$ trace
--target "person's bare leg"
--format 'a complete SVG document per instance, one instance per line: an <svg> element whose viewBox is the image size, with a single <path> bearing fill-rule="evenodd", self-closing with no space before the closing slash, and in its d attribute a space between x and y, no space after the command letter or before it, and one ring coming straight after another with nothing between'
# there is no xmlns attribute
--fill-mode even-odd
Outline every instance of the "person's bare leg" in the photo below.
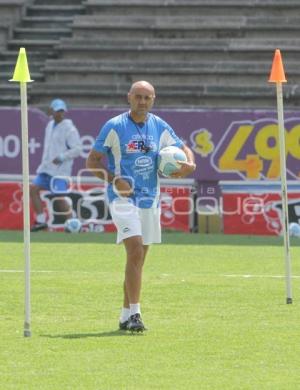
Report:
<svg viewBox="0 0 300 390"><path fill-rule="evenodd" d="M128 308L129 310L129 300L127 291L126 286L126 282L124 279L123 286L123 291L124 295L123 304L123 308Z"/></svg>
<svg viewBox="0 0 300 390"><path fill-rule="evenodd" d="M36 214L40 214L43 213L43 205L40 196L40 192L42 189L42 188L33 184L30 187L30 196L33 208Z"/></svg>
<svg viewBox="0 0 300 390"><path fill-rule="evenodd" d="M125 282L127 294L128 296L129 304L134 304L140 302L140 296L142 280L142 271L144 255L144 251L141 236L134 236L123 240L125 246L127 258L125 272Z"/></svg>
<svg viewBox="0 0 300 390"><path fill-rule="evenodd" d="M129 306L130 308L127 329L133 332L142 332L146 329L141 319L140 310L140 300L142 281L142 272L146 254L148 248L144 248L141 236L134 236L127 239L123 240L125 246L127 258L125 272L125 285L124 296L125 303L129 302Z"/></svg>
<svg viewBox="0 0 300 390"><path fill-rule="evenodd" d="M129 298L126 286L126 280L124 280L123 287L124 294L123 307L129 309L129 303L130 305ZM143 245L143 254L142 265L143 267L148 250L149 246L147 245Z"/></svg>

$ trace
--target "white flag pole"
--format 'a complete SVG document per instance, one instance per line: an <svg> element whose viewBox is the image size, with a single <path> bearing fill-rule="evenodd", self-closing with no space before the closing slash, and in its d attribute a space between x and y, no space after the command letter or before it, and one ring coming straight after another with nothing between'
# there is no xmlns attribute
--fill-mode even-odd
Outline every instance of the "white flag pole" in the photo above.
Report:
<svg viewBox="0 0 300 390"><path fill-rule="evenodd" d="M24 331L24 337L31 337L31 297L30 274L30 208L29 185L29 167L28 144L28 119L27 96L27 83L32 81L30 77L25 48L20 48L19 54L15 68L13 78L9 81L20 82L21 114L22 146L22 168L23 190L23 221L24 243L25 273L25 308Z"/></svg>
<svg viewBox="0 0 300 390"><path fill-rule="evenodd" d="M288 196L286 174L286 157L285 134L284 119L283 108L283 104L282 83L276 83L277 97L278 125L279 135L280 157L281 183L282 209L282 229L284 240L285 265L286 285L286 303L291 305L292 301L291 263L290 252L289 224L288 205Z"/></svg>
<svg viewBox="0 0 300 390"><path fill-rule="evenodd" d="M23 217L24 247L25 269L25 309L24 332L24 337L31 337L31 296L30 273L30 224L30 208L29 185L29 167L28 144L28 124L27 101L27 84L23 82L20 83L21 101L21 113L22 135L22 153L23 197Z"/></svg>
<svg viewBox="0 0 300 390"><path fill-rule="evenodd" d="M281 187L282 207L282 231L284 239L285 269L286 291L286 304L292 304L292 284L291 280L292 276L291 265L290 250L289 227L288 202L287 182L286 175L286 157L285 134L284 120L283 101L282 83L287 81L285 75L280 50L276 48L269 80L271 82L276 83L277 103L278 124L279 140L280 164Z"/></svg>

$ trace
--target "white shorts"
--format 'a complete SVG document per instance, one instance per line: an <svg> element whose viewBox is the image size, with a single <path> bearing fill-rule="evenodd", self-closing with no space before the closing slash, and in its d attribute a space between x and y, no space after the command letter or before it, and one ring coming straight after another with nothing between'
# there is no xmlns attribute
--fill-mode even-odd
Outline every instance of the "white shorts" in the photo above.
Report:
<svg viewBox="0 0 300 390"><path fill-rule="evenodd" d="M154 243L161 243L161 233L160 216L161 212L160 208L154 208L142 209L137 207L127 200L118 198L113 201L109 206L112 219L117 229L117 242L118 244L127 238L134 236L142 236L143 244L148 245Z"/></svg>

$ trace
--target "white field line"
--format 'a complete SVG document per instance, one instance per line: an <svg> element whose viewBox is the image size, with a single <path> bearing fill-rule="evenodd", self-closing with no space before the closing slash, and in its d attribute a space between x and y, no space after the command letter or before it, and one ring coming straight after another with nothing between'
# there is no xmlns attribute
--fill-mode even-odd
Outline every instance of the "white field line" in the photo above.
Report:
<svg viewBox="0 0 300 390"><path fill-rule="evenodd" d="M0 270L0 273L24 273L24 270L10 270L6 269L8 270ZM59 271L43 270L33 270L29 272L36 273L50 273L61 272Z"/></svg>
<svg viewBox="0 0 300 390"><path fill-rule="evenodd" d="M106 272L104 272L98 271L100 272L94 271L79 271L61 270L32 270L29 272L34 273L72 273L89 274L102 273L102 274ZM24 270L8 269L0 269L0 273L24 273Z"/></svg>
<svg viewBox="0 0 300 390"><path fill-rule="evenodd" d="M283 275L260 275L242 274L226 274L222 275L219 275L223 277L236 278L271 278L278 279L276 278L282 279L286 277ZM300 277L299 275L295 275L291 277L295 279L299 279Z"/></svg>
<svg viewBox="0 0 300 390"><path fill-rule="evenodd" d="M262 275L240 274L222 274L218 276L232 278L243 278L247 279L252 278L265 278L282 279L286 277L283 275ZM67 271L57 270L58 271L51 270L31 270L31 273L58 273L69 272L71 271ZM0 268L0 273L24 273L24 270L9 269L5 269L1 270ZM95 273L95 271L72 271L72 273L82 273L84 274ZM300 275L293 275L292 278L296 279L300 279ZM169 276L169 274L163 274L160 276Z"/></svg>

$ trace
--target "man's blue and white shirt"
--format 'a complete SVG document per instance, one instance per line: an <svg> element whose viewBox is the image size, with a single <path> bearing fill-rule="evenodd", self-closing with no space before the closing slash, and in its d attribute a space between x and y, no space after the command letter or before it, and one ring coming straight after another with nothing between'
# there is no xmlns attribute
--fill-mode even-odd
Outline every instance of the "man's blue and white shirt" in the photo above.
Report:
<svg viewBox="0 0 300 390"><path fill-rule="evenodd" d="M142 125L134 123L128 112L117 116L107 121L100 131L93 148L98 152L106 154L108 158L108 170L117 176L121 176L129 182L134 188L134 192L131 198L135 205L141 208L146 208L157 207L159 199L158 167L157 162L158 152L163 148L171 145L182 147L183 143L177 136L174 131L166 122L156 115L149 113L146 122ZM108 198L110 203L119 196L113 189L111 183L108 187ZM143 150L143 145L150 147L150 151L146 153Z"/></svg>

